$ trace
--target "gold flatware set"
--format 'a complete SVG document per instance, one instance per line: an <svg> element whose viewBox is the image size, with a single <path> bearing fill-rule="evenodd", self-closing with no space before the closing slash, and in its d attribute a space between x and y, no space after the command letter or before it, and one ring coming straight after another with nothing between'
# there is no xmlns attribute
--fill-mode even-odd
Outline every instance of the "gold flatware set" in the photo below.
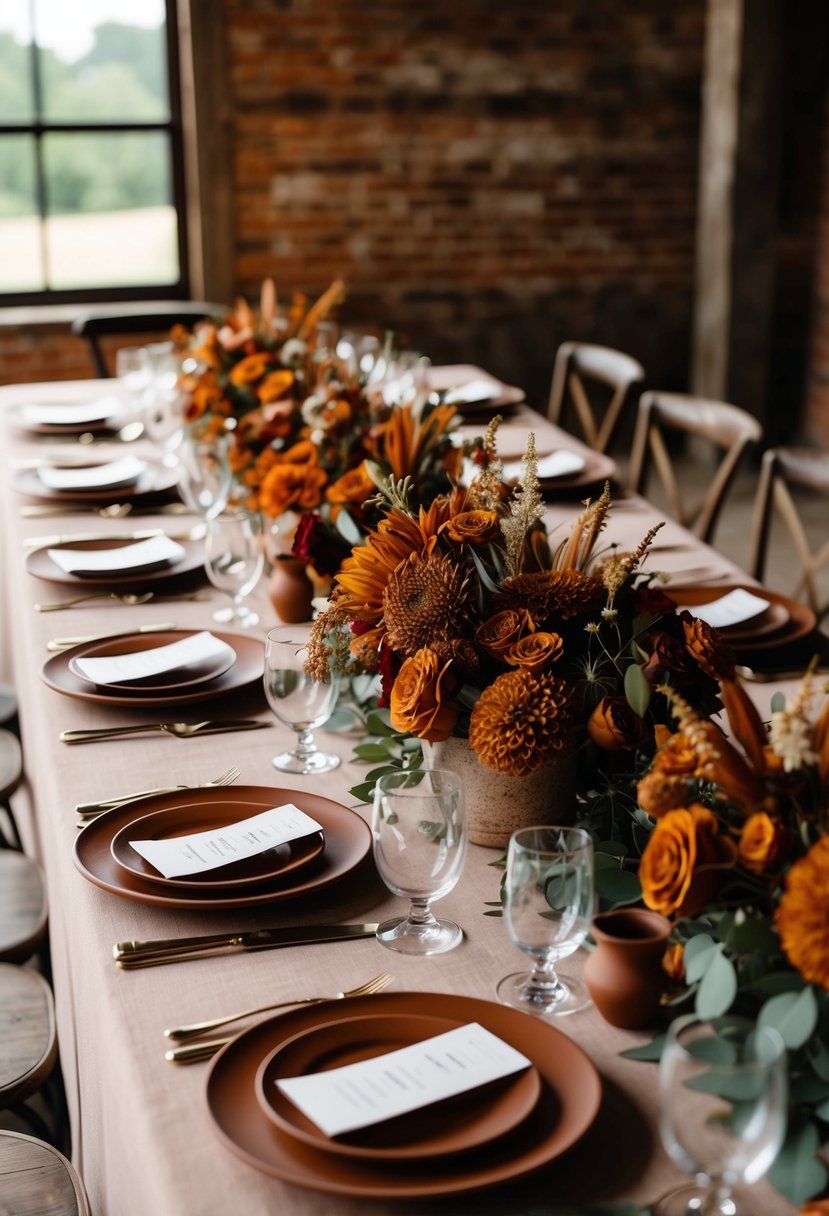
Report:
<svg viewBox="0 0 829 1216"><path fill-rule="evenodd" d="M49 603L34 603L35 611L43 613L58 611L71 608L81 604L97 600L109 600L129 606L136 606L151 602L189 602L204 601L207 597L202 593L198 592L182 595L157 595L153 592L147 592L142 594L106 592L92 593L66 600Z"/></svg>
<svg viewBox="0 0 829 1216"><path fill-rule="evenodd" d="M128 502L117 502L98 507L91 507L82 503L55 506L49 505L25 505L19 508L20 518L42 518L56 515L93 513L102 518L121 518L130 514L137 515L143 514L154 515L192 515L197 513L182 502L140 507Z"/></svg>
<svg viewBox="0 0 829 1216"><path fill-rule="evenodd" d="M106 641L112 638L123 636L123 631L115 631L103 634L75 636L66 636L54 638L47 642L47 650L52 653L68 649L78 645ZM137 633L145 633L166 632L178 628L175 623L166 622L140 626L130 631L130 634Z"/></svg>
<svg viewBox="0 0 829 1216"><path fill-rule="evenodd" d="M202 735L261 729L270 726L269 722L253 719L242 719L238 720L207 720L197 723L175 722L152 723L123 727L78 729L62 731L59 736L60 741L67 744L78 744L158 731L180 738L187 738Z"/></svg>
<svg viewBox="0 0 829 1216"><path fill-rule="evenodd" d="M165 529L159 528L140 529L129 532L93 531L58 534L25 538L22 543L25 549L36 549L65 544L114 540L135 541L165 536L172 540L180 542L205 539L206 533L206 523L200 523L179 533L168 533Z"/></svg>
<svg viewBox="0 0 829 1216"><path fill-rule="evenodd" d="M108 810L148 797L172 792L182 789L197 789L229 786L239 777L241 771L234 765L215 779L192 786L185 783L139 791L96 801L76 804L74 810L79 817L80 825Z"/></svg>

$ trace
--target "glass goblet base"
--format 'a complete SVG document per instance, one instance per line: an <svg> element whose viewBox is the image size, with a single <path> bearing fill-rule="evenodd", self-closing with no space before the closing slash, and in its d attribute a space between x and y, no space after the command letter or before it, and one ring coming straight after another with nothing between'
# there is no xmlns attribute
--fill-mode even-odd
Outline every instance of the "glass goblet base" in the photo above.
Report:
<svg viewBox="0 0 829 1216"><path fill-rule="evenodd" d="M298 774L318 774L331 771L340 765L341 760L339 756L318 751L314 751L304 755L297 752L287 751L272 758L272 765L280 771Z"/></svg>
<svg viewBox="0 0 829 1216"><path fill-rule="evenodd" d="M259 623L259 616L251 610L244 607L237 609L233 606L213 611L212 619L219 622L232 624L241 628L250 628Z"/></svg>
<svg viewBox="0 0 829 1216"><path fill-rule="evenodd" d="M430 918L427 923L421 924L412 921L407 917L397 917L382 922L376 932L376 940L387 948L400 953L423 956L446 952L456 947L462 941L463 933L460 927L452 921Z"/></svg>
<svg viewBox="0 0 829 1216"><path fill-rule="evenodd" d="M699 1184L689 1183L678 1187L659 1199L653 1208L654 1216L739 1216L750 1211L750 1206L740 1205L737 1201L739 1193Z"/></svg>
<svg viewBox="0 0 829 1216"><path fill-rule="evenodd" d="M500 981L496 991L500 1002L540 1017L550 1018L564 1016L583 1010L591 1004L591 999L585 985L580 980L558 974L548 982L540 982L536 973L524 972L509 975Z"/></svg>

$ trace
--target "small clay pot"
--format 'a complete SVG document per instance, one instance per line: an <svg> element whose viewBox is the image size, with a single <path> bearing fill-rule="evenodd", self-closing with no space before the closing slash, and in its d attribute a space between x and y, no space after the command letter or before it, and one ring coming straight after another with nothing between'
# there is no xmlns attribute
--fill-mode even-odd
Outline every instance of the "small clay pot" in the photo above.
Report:
<svg viewBox="0 0 829 1216"><path fill-rule="evenodd" d="M268 596L276 614L283 623L290 624L303 623L311 620L314 588L302 559L291 555L280 555L275 558L268 586Z"/></svg>
<svg viewBox="0 0 829 1216"><path fill-rule="evenodd" d="M646 1027L654 1022L667 981L662 965L666 942L671 930L671 923L658 913L643 908L625 908L601 914L594 918L591 931L597 946L585 965L584 979L595 1005L607 1022L620 1028L633 1029Z"/></svg>

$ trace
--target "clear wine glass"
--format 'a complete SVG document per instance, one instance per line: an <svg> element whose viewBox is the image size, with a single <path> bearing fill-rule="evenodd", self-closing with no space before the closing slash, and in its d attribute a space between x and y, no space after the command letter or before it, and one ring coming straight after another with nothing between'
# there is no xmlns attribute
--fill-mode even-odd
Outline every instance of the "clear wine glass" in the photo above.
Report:
<svg viewBox="0 0 829 1216"><path fill-rule="evenodd" d="M378 941L389 949L408 954L427 955L445 952L459 944L463 935L459 926L452 921L436 919L430 905L450 892L456 885L464 863L468 840L463 786L459 776L450 770L426 768L382 774L375 787L372 824L375 863L380 876L391 891L410 900L409 913L380 923L376 935Z"/></svg>
<svg viewBox="0 0 829 1216"><path fill-rule="evenodd" d="M498 983L497 994L503 1003L543 1017L555 1017L574 1013L590 1004L589 995L581 979L557 973L556 963L576 951L588 934L594 909L593 848L590 836L583 829L554 825L521 829L511 835L508 848L504 889L504 917L511 941L532 958L532 971L510 974Z"/></svg>
<svg viewBox="0 0 829 1216"><path fill-rule="evenodd" d="M662 1199L657 1208L659 1216L728 1216L751 1212L751 1205L739 1206L733 1188L740 1183L754 1184L767 1172L782 1145L786 1126L787 1098L787 1065L785 1044L778 1032L745 1019L728 1016L707 1022L693 1014L676 1019L669 1027L660 1062L660 1132L666 1151L679 1166L696 1176L696 1185L680 1188Z"/></svg>
<svg viewBox="0 0 829 1216"><path fill-rule="evenodd" d="M187 506L207 519L214 517L226 508L233 481L233 473L227 456L229 439L223 436L208 441L185 432L175 456L178 475L177 483L179 494Z"/></svg>
<svg viewBox="0 0 829 1216"><path fill-rule="evenodd" d="M121 347L115 353L115 372L131 419L136 419L141 416L144 400L152 381L152 375L147 350L143 347Z"/></svg>
<svg viewBox="0 0 829 1216"><path fill-rule="evenodd" d="M280 771L303 774L329 772L341 764L339 756L318 751L313 736L313 730L323 725L334 709L339 691L339 678L337 672L329 671L326 681L318 680L306 671L307 645L310 626L289 625L274 628L268 633L265 650L264 688L267 700L277 719L298 734L296 748L273 757L272 764Z"/></svg>
<svg viewBox="0 0 829 1216"><path fill-rule="evenodd" d="M181 442L183 431L182 411L185 396L179 387L180 365L173 342L150 343L145 347L150 373L150 382L143 398L143 419L147 436L163 447L168 454Z"/></svg>
<svg viewBox="0 0 829 1216"><path fill-rule="evenodd" d="M225 511L208 518L205 542L205 567L208 578L212 585L231 596L233 603L231 608L221 609L213 613L213 620L229 623L246 628L256 625L259 619L256 613L244 606L242 602L258 582L264 568L264 550L261 519L257 513L241 508Z"/></svg>

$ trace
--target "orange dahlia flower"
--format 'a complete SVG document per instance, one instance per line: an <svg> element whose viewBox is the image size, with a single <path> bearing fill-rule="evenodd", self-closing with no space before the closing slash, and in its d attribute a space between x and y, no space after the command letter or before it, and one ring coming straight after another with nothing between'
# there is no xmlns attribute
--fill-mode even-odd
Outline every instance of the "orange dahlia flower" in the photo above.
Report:
<svg viewBox="0 0 829 1216"><path fill-rule="evenodd" d="M470 719L469 742L483 763L499 772L521 776L537 771L555 754L571 744L575 733L577 711L575 692L571 686L550 674L537 676L527 669L520 668L500 676L485 689L473 708Z"/></svg>
<svg viewBox="0 0 829 1216"><path fill-rule="evenodd" d="M807 982L829 990L829 837L822 837L812 847L809 852L792 866L787 875L785 890L777 909L775 923L785 955Z"/></svg>

